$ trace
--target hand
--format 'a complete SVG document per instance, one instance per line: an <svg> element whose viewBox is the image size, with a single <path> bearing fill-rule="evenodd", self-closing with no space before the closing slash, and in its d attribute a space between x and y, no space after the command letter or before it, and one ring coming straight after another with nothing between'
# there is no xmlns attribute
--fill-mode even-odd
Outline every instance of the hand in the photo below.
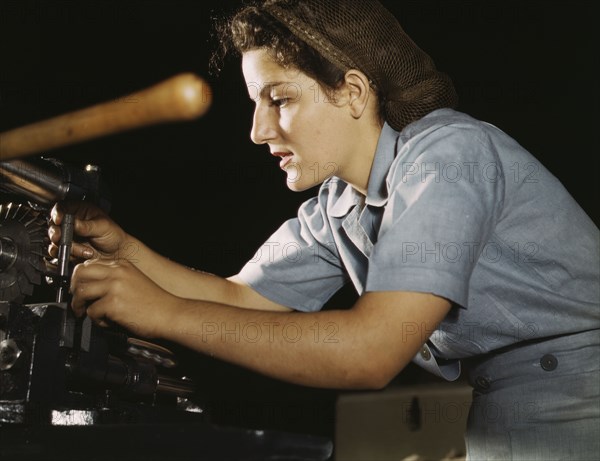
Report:
<svg viewBox="0 0 600 461"><path fill-rule="evenodd" d="M128 235L103 211L94 205L86 202L57 203L52 210L51 217L54 224L50 226L48 232L51 242L48 253L53 257L57 257L61 232L60 225L65 214L69 213L74 215L74 235L85 238L85 243L73 242L71 253L72 257L82 259L98 258L117 259L131 249L127 249Z"/></svg>
<svg viewBox="0 0 600 461"><path fill-rule="evenodd" d="M169 307L173 307L178 298L162 289L147 277L126 259L111 260L103 259L92 259L76 266L72 276L70 290L73 296L71 306L77 316L88 315L93 321L101 326L107 326L111 323L116 323L137 335L149 338L158 336L161 329L168 324L170 316Z"/></svg>

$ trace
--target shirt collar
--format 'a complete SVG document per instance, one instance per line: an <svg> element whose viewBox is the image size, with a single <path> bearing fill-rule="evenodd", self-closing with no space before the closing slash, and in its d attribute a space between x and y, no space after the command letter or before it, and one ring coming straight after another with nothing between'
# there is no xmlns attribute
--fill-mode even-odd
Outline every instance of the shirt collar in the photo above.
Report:
<svg viewBox="0 0 600 461"><path fill-rule="evenodd" d="M345 216L353 206L359 204L361 200L361 195L357 191L344 181L336 177L327 180L329 192L329 196L328 215L338 218Z"/></svg>
<svg viewBox="0 0 600 461"><path fill-rule="evenodd" d="M379 139L370 174L368 183L366 203L368 205L379 207L383 206L388 200L388 192L386 179L396 154L396 147L398 140L398 133L394 130L386 123L384 123Z"/></svg>
<svg viewBox="0 0 600 461"><path fill-rule="evenodd" d="M384 123L378 142L369 178L367 189L367 196L365 202L368 205L379 207L384 206L388 199L388 193L386 179L390 168L395 156L398 139L398 133L394 130L386 123ZM347 214L352 207L363 201L363 196L348 184L338 178L336 182L331 182L329 187L335 189L331 191L334 198L329 209L328 214L333 217L341 217Z"/></svg>

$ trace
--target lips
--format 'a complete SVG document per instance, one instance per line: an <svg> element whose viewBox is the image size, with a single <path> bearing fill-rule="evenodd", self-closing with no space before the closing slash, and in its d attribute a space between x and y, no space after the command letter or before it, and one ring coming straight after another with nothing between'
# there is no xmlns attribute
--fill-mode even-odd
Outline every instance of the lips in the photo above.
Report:
<svg viewBox="0 0 600 461"><path fill-rule="evenodd" d="M280 165L279 165L281 169L284 169L291 161L294 155L290 152L272 152L271 154L276 157L280 157L281 158Z"/></svg>

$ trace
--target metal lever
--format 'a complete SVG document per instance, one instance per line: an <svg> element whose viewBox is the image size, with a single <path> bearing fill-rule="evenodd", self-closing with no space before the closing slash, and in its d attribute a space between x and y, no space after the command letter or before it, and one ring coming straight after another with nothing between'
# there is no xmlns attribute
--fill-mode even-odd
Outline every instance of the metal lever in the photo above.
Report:
<svg viewBox="0 0 600 461"><path fill-rule="evenodd" d="M61 236L59 244L58 264L59 268L59 285L56 300L59 303L64 301L68 289L69 279L69 266L73 236L74 215L66 213L61 224Z"/></svg>
<svg viewBox="0 0 600 461"><path fill-rule="evenodd" d="M56 303L61 303L65 302L69 287L69 268L71 251L73 238L74 216L71 214L65 214L61 226L61 237L59 243L58 266L58 288L56 298ZM76 320L72 311L68 306L65 306L62 321L60 346L71 348L75 346L76 340Z"/></svg>

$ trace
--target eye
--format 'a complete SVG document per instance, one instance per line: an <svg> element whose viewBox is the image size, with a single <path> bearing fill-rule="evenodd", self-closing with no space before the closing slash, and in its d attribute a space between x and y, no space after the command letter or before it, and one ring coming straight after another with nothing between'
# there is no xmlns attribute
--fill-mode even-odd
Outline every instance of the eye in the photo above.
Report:
<svg viewBox="0 0 600 461"><path fill-rule="evenodd" d="M281 108L282 107L286 106L290 100L290 98L271 98L270 103L273 106Z"/></svg>

